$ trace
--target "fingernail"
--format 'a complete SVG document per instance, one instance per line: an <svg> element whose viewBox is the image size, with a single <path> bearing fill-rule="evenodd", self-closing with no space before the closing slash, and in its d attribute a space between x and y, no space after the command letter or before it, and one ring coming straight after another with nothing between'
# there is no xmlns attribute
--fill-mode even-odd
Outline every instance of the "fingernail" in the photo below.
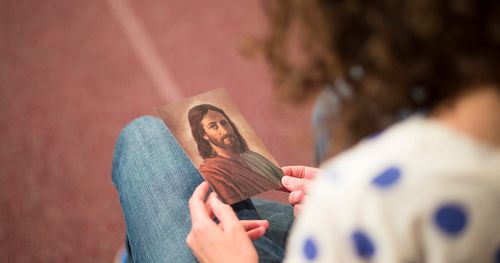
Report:
<svg viewBox="0 0 500 263"><path fill-rule="evenodd" d="M287 184L289 183L290 179L290 177L288 176L283 176L282 179L282 184L286 185Z"/></svg>
<svg viewBox="0 0 500 263"><path fill-rule="evenodd" d="M292 192L291 195L291 199L292 197L293 201L297 201L299 196L299 192Z"/></svg>

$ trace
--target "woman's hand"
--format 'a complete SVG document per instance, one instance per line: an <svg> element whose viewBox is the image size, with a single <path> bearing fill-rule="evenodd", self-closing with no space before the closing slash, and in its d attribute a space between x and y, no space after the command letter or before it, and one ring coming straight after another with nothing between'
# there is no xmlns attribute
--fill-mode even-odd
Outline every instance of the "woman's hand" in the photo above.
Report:
<svg viewBox="0 0 500 263"><path fill-rule="evenodd" d="M260 237L264 234L268 226L268 222L264 220L260 220L240 221L229 205L224 204L214 195L210 195L206 203L204 201L206 195L209 187L208 183L204 182L197 187L189 201L189 206L192 223L192 228L186 239L187 244L197 258L201 262L257 262L258 258L257 253L251 241ZM212 218L212 214L219 219L220 224L216 224Z"/></svg>
<svg viewBox="0 0 500 263"><path fill-rule="evenodd" d="M305 198L306 191L309 184L312 180L321 170L313 167L301 166L286 166L282 168L284 175L282 181L283 188L279 190L289 192L289 202L294 208L294 215L298 214L301 208L301 205Z"/></svg>

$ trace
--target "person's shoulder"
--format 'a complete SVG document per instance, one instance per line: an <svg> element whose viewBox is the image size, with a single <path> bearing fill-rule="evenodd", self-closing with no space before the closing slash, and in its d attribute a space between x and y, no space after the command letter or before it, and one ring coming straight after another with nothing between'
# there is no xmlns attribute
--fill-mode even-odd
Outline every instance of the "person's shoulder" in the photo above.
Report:
<svg viewBox="0 0 500 263"><path fill-rule="evenodd" d="M416 155L424 153L429 154L434 154L423 146L428 142L434 139L434 135L429 135L429 128L432 128L427 119L423 117L415 116L394 124L379 133L369 136L363 139L358 143L349 149L329 160L322 165L325 168L344 164L351 167L351 163L357 163L359 167L365 167L385 160L389 161L394 160L410 159ZM443 143L446 141L441 138L438 143Z"/></svg>
<svg viewBox="0 0 500 263"><path fill-rule="evenodd" d="M377 136L366 139L337 157L326 162L322 167L326 174L330 177L341 177L343 181L350 182L354 184L370 182L372 180L376 180L377 176L382 176L380 180L404 176L416 181L422 181L423 186L429 182L435 182L443 177L476 177L483 175L500 182L500 151L487 147L464 136L436 121L423 117L415 116L394 125Z"/></svg>

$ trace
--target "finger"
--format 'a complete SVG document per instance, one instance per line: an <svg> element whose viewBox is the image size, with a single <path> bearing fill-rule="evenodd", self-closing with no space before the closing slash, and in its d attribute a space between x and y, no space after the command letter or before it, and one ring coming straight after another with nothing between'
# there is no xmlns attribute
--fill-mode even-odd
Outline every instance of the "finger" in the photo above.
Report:
<svg viewBox="0 0 500 263"><path fill-rule="evenodd" d="M309 179L313 179L321 170L317 168L313 167L303 166L284 166L282 168L284 175L298 178Z"/></svg>
<svg viewBox="0 0 500 263"><path fill-rule="evenodd" d="M278 188L277 190L290 193L291 191L298 190L302 190L297 188L290 189L286 184L287 183L283 181L288 179L284 177L290 177L298 179L313 179L320 171L320 169L312 167L302 166L285 166L281 168L284 174L282 178L282 187Z"/></svg>
<svg viewBox="0 0 500 263"><path fill-rule="evenodd" d="M311 181L310 179L305 179L297 178L289 176L283 176L281 181L282 181L283 186L289 191L291 192L296 191L305 191L305 189L307 186Z"/></svg>
<svg viewBox="0 0 500 263"><path fill-rule="evenodd" d="M264 227L266 230L269 226L269 224L268 220L239 220L240 224L246 232L260 227ZM223 224L221 223L219 223L219 227L222 229L224 229Z"/></svg>
<svg viewBox="0 0 500 263"><path fill-rule="evenodd" d="M240 223L246 231L247 231L258 228L259 227L264 227L266 230L269 226L269 222L266 220L240 220Z"/></svg>
<svg viewBox="0 0 500 263"><path fill-rule="evenodd" d="M293 166L285 166L281 167L282 170L284 175L283 176L281 181L282 181L284 176L292 176L293 172L292 173ZM290 193L290 191L284 186L282 182L281 183L281 187L275 190L286 192Z"/></svg>
<svg viewBox="0 0 500 263"><path fill-rule="evenodd" d="M305 173L305 167L303 166L285 166L280 168L283 170L284 175L289 176L300 178L303 178Z"/></svg>
<svg viewBox="0 0 500 263"><path fill-rule="evenodd" d="M293 209L294 213L294 216L297 216L300 212L302 208L302 205L295 205Z"/></svg>
<svg viewBox="0 0 500 263"><path fill-rule="evenodd" d="M247 231L247 233L248 237L252 240L254 240L258 239L264 235L267 229L261 226L260 227Z"/></svg>
<svg viewBox="0 0 500 263"><path fill-rule="evenodd" d="M209 196L205 202L205 204L209 218L214 219L215 216L213 212L213 209L211 208L210 201L211 198L217 198L215 193L213 192L209 194Z"/></svg>
<svg viewBox="0 0 500 263"><path fill-rule="evenodd" d="M222 224L225 230L230 229L242 228L236 215L230 206L221 202L218 198L210 198L210 204L215 215L219 220Z"/></svg>
<svg viewBox="0 0 500 263"><path fill-rule="evenodd" d="M289 203L292 205L300 204L304 198L305 195L303 191L294 191L289 194Z"/></svg>
<svg viewBox="0 0 500 263"><path fill-rule="evenodd" d="M196 188L189 200L189 208L191 217L192 225L199 223L206 222L207 220L212 222L208 212L205 205L204 200L209 188L208 182L203 182Z"/></svg>

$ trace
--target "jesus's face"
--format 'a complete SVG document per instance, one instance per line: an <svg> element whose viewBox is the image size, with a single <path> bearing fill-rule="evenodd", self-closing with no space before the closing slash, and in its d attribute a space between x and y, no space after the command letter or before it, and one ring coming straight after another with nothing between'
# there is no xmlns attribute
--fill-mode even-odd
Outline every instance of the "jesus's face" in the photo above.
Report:
<svg viewBox="0 0 500 263"><path fill-rule="evenodd" d="M234 131L227 119L221 114L217 112L209 110L201 122L203 128L205 132L203 136L204 139L209 141L212 144L224 149L233 151L234 152L239 152L241 146L239 141L237 137L235 136Z"/></svg>

